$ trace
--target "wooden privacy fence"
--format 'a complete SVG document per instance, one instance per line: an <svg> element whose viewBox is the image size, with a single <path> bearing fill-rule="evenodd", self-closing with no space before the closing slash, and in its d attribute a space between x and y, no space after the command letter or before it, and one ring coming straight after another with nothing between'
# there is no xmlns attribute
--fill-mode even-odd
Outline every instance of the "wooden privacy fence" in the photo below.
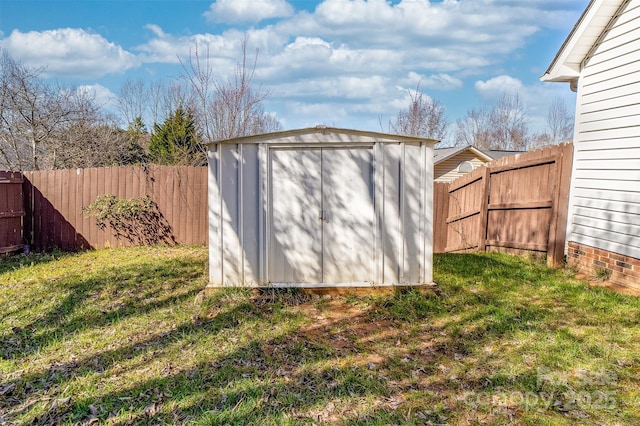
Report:
<svg viewBox="0 0 640 426"><path fill-rule="evenodd" d="M208 239L207 196L207 167L162 166L130 167L27 172L21 173L0 172L0 253L20 250L25 242L38 252L55 248L72 251L81 249L133 245L136 241L109 228L99 229L95 218L89 218L82 210L100 195L107 194L129 199L148 195L154 204L157 229L167 231L167 241L188 244L206 244ZM546 254L549 265L561 265L563 261L570 175L573 148L570 143L493 161L451 183L435 183L433 213L434 233L433 252L453 252L501 250L517 253L529 252Z"/></svg>
<svg viewBox="0 0 640 426"><path fill-rule="evenodd" d="M23 234L22 219L25 214L23 202L23 191L22 189L23 179L22 173L16 172L0 171L0 255L14 252L23 248Z"/></svg>
<svg viewBox="0 0 640 426"><path fill-rule="evenodd" d="M441 203L434 215L434 222L438 226L434 231L434 250L450 252L479 251L505 251L513 253L531 253L546 254L548 264L554 266L563 265L569 190L573 148L572 144L563 144L496 160L450 183L448 189L448 198L443 195L446 189L436 187L434 201ZM443 220L443 211L448 213Z"/></svg>
<svg viewBox="0 0 640 426"><path fill-rule="evenodd" d="M143 241L172 242L186 244L205 244L208 239L207 210L207 167L157 166L127 166L122 167L24 172L24 190L26 215L24 223L24 238L37 252L57 248L68 251L83 249L134 245ZM99 228L94 217L89 217L81 210L103 194L111 194L119 198L129 199L146 196L150 197L153 207L152 223L146 223L144 229L139 229L137 234L118 235L111 227Z"/></svg>

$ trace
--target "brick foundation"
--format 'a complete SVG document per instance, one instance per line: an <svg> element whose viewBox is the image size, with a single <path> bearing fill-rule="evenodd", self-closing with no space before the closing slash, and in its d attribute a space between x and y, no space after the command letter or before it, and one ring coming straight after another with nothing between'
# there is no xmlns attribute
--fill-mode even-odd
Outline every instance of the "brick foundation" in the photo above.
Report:
<svg viewBox="0 0 640 426"><path fill-rule="evenodd" d="M568 253L567 262L570 267L575 267L579 272L587 275L592 278L602 276L603 272L610 274L608 282L636 290L640 290L640 259L630 257L570 241L568 244Z"/></svg>

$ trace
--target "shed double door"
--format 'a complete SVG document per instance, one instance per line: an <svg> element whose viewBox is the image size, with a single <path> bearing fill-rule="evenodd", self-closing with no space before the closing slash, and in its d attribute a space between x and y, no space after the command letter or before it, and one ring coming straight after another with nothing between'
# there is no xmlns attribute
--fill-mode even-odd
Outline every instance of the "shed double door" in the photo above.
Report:
<svg viewBox="0 0 640 426"><path fill-rule="evenodd" d="M268 279L270 283L317 283L330 284L368 282L375 282L375 223L373 161L373 147L360 148L286 148L270 150L270 212L268 260Z"/></svg>

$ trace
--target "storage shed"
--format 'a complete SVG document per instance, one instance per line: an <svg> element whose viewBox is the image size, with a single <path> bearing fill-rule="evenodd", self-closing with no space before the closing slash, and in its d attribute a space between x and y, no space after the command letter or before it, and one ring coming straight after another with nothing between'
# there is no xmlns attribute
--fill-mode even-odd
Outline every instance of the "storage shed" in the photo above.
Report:
<svg viewBox="0 0 640 426"><path fill-rule="evenodd" d="M209 174L209 216L210 286L287 287L365 287L427 284L432 282L433 147L437 140L319 126L310 128L265 134L215 142L208 146Z"/></svg>

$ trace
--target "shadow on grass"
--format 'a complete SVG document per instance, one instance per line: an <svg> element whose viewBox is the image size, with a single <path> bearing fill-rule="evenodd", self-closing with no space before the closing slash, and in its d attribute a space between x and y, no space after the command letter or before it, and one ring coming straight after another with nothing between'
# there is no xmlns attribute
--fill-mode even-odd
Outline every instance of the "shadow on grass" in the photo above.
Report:
<svg viewBox="0 0 640 426"><path fill-rule="evenodd" d="M18 254L10 256L0 256L0 274L23 267L30 267L58 260L64 257L73 256L73 254L56 251L52 252L46 253L37 253L33 252L27 255L23 254Z"/></svg>
<svg viewBox="0 0 640 426"><path fill-rule="evenodd" d="M373 304L358 315L333 321L312 323L268 337L253 338L242 345L213 358L182 369L178 367L162 376L142 381L124 389L104 393L98 397L73 400L64 410L65 421L82 422L92 418L90 407L98 408L97 418L117 424L137 424L152 423L183 424L194 420L208 424L278 424L325 423L378 424L423 424L429 421L440 423L446 421L454 407L450 400L444 405L437 395L424 402L419 399L409 402L400 395L446 389L454 393L459 383L437 375L433 368L444 359L452 359L472 351L468 337L451 332L444 336L434 329L433 336L439 336L438 343L425 351L405 351L402 359L376 355L376 348L395 347L400 340L409 345L409 337L404 332L419 318L432 318L432 296L408 291L382 300L380 305ZM276 322L271 313L278 302L260 305L243 303L222 310L199 330L188 325L160 339L165 345L177 336L188 340L202 333L211 335L237 326L237 318L243 318L244 326L260 328ZM469 380L465 384L466 390L480 393L507 386L534 391L536 384L535 372L529 371L521 375L509 376L499 372ZM514 327L505 325L514 319L504 316L494 330L490 324L474 334L475 344L480 345L494 341L498 335L508 334ZM398 368L405 368L405 363L411 363L416 372L422 370L423 379L412 382L398 374ZM466 321L471 325L478 319L470 316ZM109 418L127 412L125 418ZM446 315L444 308L434 315ZM501 418L508 419L509 413L505 412Z"/></svg>
<svg viewBox="0 0 640 426"><path fill-rule="evenodd" d="M338 304L336 310L353 309L353 314L333 316L325 300L298 299L297 295L271 296L259 302L250 299L247 291L219 290L205 301L198 315L161 334L149 328L150 336L134 342L115 342L116 348L89 352L79 360L58 364L37 373L29 373L0 384L0 388L16 388L0 404L0 412L33 423L79 423L95 421L116 424L298 424L302 423L407 424L446 423L461 412L464 420L474 420L475 409L455 399L465 392L537 392L536 369L519 368L522 360L517 350L499 343L512 343L522 331L543 338L550 333L580 348L582 340L564 329L556 332L546 330L549 322L561 314L530 302L526 295L535 291L537 277L552 277L556 272L500 256L470 255L446 255L436 258L436 272L442 279L441 292L426 294L412 291L381 297L366 297ZM109 319L82 316L72 307L63 309L62 322L53 330L65 334L102 326L138 313L149 313L173 302L166 297L151 301L155 286L139 286L139 297L113 308L114 316ZM189 347L202 350L204 345L217 345L209 358L192 360L186 351L182 363L174 362L160 372L146 374L128 384L109 385L109 380L132 376L171 349ZM522 419L520 407L488 405L482 408L492 424L504 424ZM103 375L98 389L65 399L65 389L88 375ZM174 289L176 308L185 308L184 302L191 293ZM567 414L552 409L542 414L557 422L566 421ZM92 291L78 289L78 303L89 303ZM521 286L525 289L523 299L510 298L507 293ZM138 277L139 271L124 269L116 272L126 279ZM497 346L499 355L484 352L484 346ZM161 272L171 278L174 268L163 265ZM44 323L37 321L33 325L46 336ZM287 326L289 318L305 317L293 326ZM42 405L38 410L27 404L29 400ZM463 373L449 372L459 364ZM228 343L232 337L240 343ZM80 286L94 286L91 281Z"/></svg>
<svg viewBox="0 0 640 426"><path fill-rule="evenodd" d="M51 344L74 334L115 323L131 316L144 314L194 297L201 288L190 286L178 288L185 280L194 279L202 275L203 264L197 261L181 261L169 260L165 262L138 263L134 266L120 267L116 266L98 270L89 277L81 280L74 277L64 277L62 283L66 296L47 312L37 316L36 320L13 329L0 335L0 358L9 359L20 359L42 350ZM24 308L29 309L34 301L24 300ZM41 295L45 302L47 295Z"/></svg>

